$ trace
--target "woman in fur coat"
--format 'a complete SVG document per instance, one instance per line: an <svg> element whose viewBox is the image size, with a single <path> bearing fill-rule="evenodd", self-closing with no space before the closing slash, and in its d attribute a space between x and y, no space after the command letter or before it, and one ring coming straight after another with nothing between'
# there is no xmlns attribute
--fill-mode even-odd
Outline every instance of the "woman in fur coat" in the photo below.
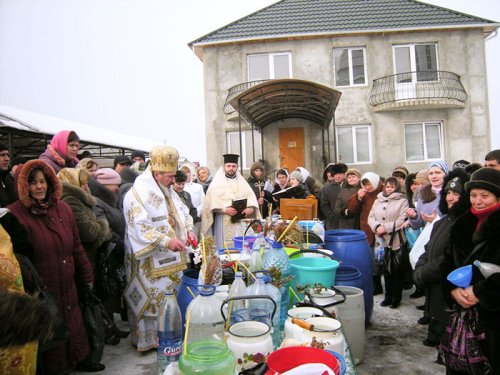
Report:
<svg viewBox="0 0 500 375"><path fill-rule="evenodd" d="M61 199L68 204L71 208L76 221L82 243L92 264L95 264L95 257L97 249L105 242L111 239L112 235L108 222L105 218L97 218L94 212L94 208L96 204L96 199L91 195L88 187L89 175L83 169L67 168L62 168L57 175L62 185L62 195Z"/></svg>
<svg viewBox="0 0 500 375"><path fill-rule="evenodd" d="M475 308L478 314L479 331L476 338L491 366L491 374L500 374L500 313L500 273L495 273L485 279L477 267L473 267L473 276L469 287L463 288L457 287L447 280L447 275L456 268L472 263L476 260L500 266L500 171L490 168L482 168L472 174L470 181L465 184L465 190L470 194L471 209L458 218L451 228L450 241L450 247L446 249L441 266L441 277L445 299L449 307L459 307L463 310ZM451 363L446 363L447 369L447 374L463 374L452 368ZM482 373L488 373L485 369Z"/></svg>
<svg viewBox="0 0 500 375"><path fill-rule="evenodd" d="M53 168L43 161L39 160L32 160L24 164L17 177L17 187L19 199L8 207L27 232L33 246L33 264L45 283L49 291L55 298L68 329L70 336L69 341L46 351L42 355L43 370L48 374L62 374L79 364L83 365L86 370L85 361L89 354L89 346L81 311L77 289L77 282L81 283L87 289L92 289L93 277L92 268L81 242L76 223L70 207L60 199L62 192L61 184L57 178Z"/></svg>

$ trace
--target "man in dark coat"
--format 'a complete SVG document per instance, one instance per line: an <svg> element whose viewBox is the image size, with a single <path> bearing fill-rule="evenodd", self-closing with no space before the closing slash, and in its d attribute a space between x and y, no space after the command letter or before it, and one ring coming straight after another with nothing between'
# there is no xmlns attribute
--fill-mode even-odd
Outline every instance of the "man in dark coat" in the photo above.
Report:
<svg viewBox="0 0 500 375"><path fill-rule="evenodd" d="M416 286L426 291L426 314L431 319L429 323L427 337L422 343L427 346L434 346L438 345L450 319L449 313L445 309L445 303L442 291L440 265L443 260L445 250L449 248L450 240L449 242L450 231L457 218L469 210L470 206L469 196L465 191L464 186L470 177L466 172L460 169L453 169L443 183L445 194L441 194L440 201L440 210L445 216L435 223L432 230L429 241L425 246L425 251L420 257L415 267L414 275L413 275Z"/></svg>
<svg viewBox="0 0 500 375"><path fill-rule="evenodd" d="M348 168L346 164L340 163L336 164L329 164L324 170L323 177L327 182L321 190L320 201L320 208L325 218L325 230L338 229L338 216L334 213L336 201L345 179L345 174Z"/></svg>
<svg viewBox="0 0 500 375"><path fill-rule="evenodd" d="M0 142L0 207L5 207L10 204L17 200L17 196L15 190L15 186L14 179L9 170L10 156L8 148L6 145Z"/></svg>

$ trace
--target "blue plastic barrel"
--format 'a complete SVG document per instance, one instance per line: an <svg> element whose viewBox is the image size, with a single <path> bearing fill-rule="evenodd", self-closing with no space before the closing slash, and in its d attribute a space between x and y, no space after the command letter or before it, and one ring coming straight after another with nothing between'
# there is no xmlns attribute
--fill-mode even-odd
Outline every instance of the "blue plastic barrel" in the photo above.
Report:
<svg viewBox="0 0 500 375"><path fill-rule="evenodd" d="M199 270L195 269L189 269L183 271L183 275L181 279L181 283L178 290L177 297L177 301L181 312L182 322L183 328L185 324L185 316L188 305L194 299L187 289L188 285L194 295L196 296L199 294L197 286L198 286L198 282Z"/></svg>
<svg viewBox="0 0 500 375"><path fill-rule="evenodd" d="M352 266L348 266L341 264L336 272L335 286L347 286L356 287L362 289L363 285L362 273L360 272L358 268Z"/></svg>
<svg viewBox="0 0 500 375"><path fill-rule="evenodd" d="M373 290L372 267L372 257L366 234L362 230L348 229L339 229L335 230L328 230L325 234L325 248L333 251L333 258L339 261L344 266L356 267L361 273L363 283L361 288L364 292L365 312L365 320L367 324L370 321L373 310Z"/></svg>

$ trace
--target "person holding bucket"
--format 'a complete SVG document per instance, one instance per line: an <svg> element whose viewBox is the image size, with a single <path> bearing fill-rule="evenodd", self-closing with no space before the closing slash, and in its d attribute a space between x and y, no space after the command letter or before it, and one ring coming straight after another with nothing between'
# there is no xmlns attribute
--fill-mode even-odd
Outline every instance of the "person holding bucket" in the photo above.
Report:
<svg viewBox="0 0 500 375"><path fill-rule="evenodd" d="M406 219L406 211L408 208L408 203L400 189L400 185L397 177L389 177L384 184L384 190L377 195L377 199L374 203L368 217L368 224L376 236L383 238L386 245L385 252L384 272L385 290L385 299L381 302L381 306L389 306L393 308L399 307L402 298L403 282L403 270L401 263L403 248L405 245L405 238L402 230L403 224Z"/></svg>

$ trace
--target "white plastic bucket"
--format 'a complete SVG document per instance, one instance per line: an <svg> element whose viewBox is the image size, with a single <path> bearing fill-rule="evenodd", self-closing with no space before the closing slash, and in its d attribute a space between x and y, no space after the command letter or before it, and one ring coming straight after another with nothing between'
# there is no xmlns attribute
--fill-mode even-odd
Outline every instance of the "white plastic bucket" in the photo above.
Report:
<svg viewBox="0 0 500 375"><path fill-rule="evenodd" d="M342 291L346 296L346 301L333 307L338 317L342 323L345 338L349 345L351 353L354 359L355 364L359 364L364 359L365 331L365 314L363 290L355 287L347 286L336 286L336 288Z"/></svg>

